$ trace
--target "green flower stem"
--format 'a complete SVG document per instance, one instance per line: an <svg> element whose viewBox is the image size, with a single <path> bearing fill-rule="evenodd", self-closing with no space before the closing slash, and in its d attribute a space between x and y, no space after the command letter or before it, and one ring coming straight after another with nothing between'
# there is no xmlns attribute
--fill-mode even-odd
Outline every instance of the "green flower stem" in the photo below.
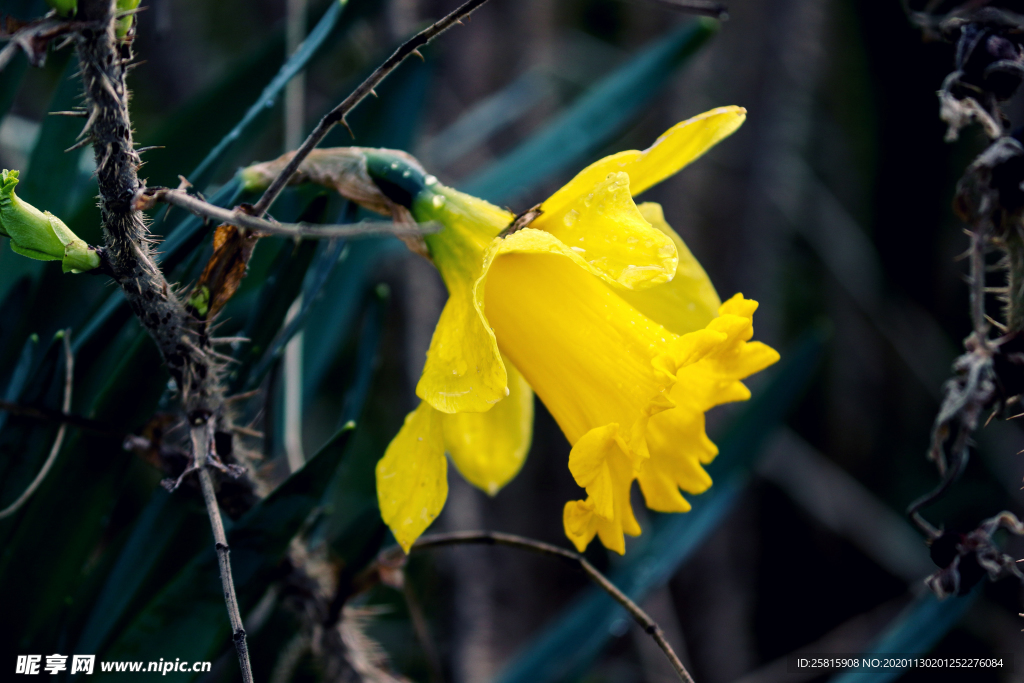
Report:
<svg viewBox="0 0 1024 683"><path fill-rule="evenodd" d="M392 153L386 149L366 149L364 153L367 171L370 177L378 187L390 200L412 210L414 202L420 194L437 183L436 179L428 174L419 166L410 162L407 158Z"/></svg>
<svg viewBox="0 0 1024 683"><path fill-rule="evenodd" d="M18 182L19 172L4 169L0 175L0 235L10 237L12 250L23 256L43 261L61 260L64 272L80 273L100 268L101 262L98 252L75 235L60 219L21 200L14 191Z"/></svg>

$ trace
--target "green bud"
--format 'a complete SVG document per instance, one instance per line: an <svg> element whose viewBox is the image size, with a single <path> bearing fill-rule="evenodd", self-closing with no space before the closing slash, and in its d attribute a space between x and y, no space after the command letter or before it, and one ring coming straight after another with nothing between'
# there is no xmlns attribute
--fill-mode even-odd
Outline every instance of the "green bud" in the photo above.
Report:
<svg viewBox="0 0 1024 683"><path fill-rule="evenodd" d="M134 14L117 19L115 30L117 38L122 39L127 35L135 19ZM117 0L116 8L118 12L134 10L139 6L141 0Z"/></svg>
<svg viewBox="0 0 1024 683"><path fill-rule="evenodd" d="M47 0L47 4L56 11L59 15L67 17L73 16L77 10L77 0Z"/></svg>
<svg viewBox="0 0 1024 683"><path fill-rule="evenodd" d="M0 235L10 237L12 250L21 255L38 260L61 260L64 272L81 272L96 269L100 264L99 254L85 242L79 238L59 219L48 212L43 212L18 198L14 191L18 182L19 172L5 170L0 173Z"/></svg>

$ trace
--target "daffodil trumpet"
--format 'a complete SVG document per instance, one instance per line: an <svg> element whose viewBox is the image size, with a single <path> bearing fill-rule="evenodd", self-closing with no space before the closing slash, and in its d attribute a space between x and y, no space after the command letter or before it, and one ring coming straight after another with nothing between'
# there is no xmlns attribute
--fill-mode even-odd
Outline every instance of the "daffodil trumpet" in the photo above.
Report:
<svg viewBox="0 0 1024 683"><path fill-rule="evenodd" d="M591 164L546 200L520 216L441 184L406 155L385 150L347 150L346 163L366 176L388 203L408 208L412 220L438 223L443 229L424 237L426 249L450 293L434 332L416 394L421 399L377 465L378 498L383 519L406 551L440 513L447 495L447 455L467 480L493 495L519 472L530 445L533 391L542 400L570 442L569 470L586 495L565 505L562 520L567 536L581 552L596 535L607 548L624 553L626 536L641 533L629 500L633 482L638 482L648 508L663 512L686 512L691 508L682 493L699 494L712 484L704 468L718 452L703 429L705 412L716 405L750 398L741 380L779 360L776 351L752 339L752 316L758 304L738 294L722 303L703 268L665 219L658 203L635 203L633 197L678 172L740 126L746 116L742 107L720 107L673 126L646 150L620 152ZM256 178L259 174L247 168L242 177Z"/></svg>

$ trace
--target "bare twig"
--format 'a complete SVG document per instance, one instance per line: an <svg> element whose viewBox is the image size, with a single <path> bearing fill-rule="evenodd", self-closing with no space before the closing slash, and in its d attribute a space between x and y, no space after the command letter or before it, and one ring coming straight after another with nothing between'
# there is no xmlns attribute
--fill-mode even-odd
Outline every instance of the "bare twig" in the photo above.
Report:
<svg viewBox="0 0 1024 683"><path fill-rule="evenodd" d="M579 554L556 546L520 536L497 532L474 531L424 535L413 544L411 551L437 547L466 544L503 545L559 558L576 564L601 588L626 610L648 635L650 635L666 655L680 679L688 683L695 683L668 642L658 624L589 562ZM396 547L385 551L381 555L396 555L402 551ZM389 557L384 560L394 563Z"/></svg>
<svg viewBox="0 0 1024 683"><path fill-rule="evenodd" d="M383 221L363 221L351 224L335 225L283 224L250 215L238 210L230 210L210 204L182 190L163 188L148 188L139 191L136 195L135 205L141 209L150 208L154 202L163 202L184 208L199 216L260 233L273 234L306 239L332 239L341 237L350 238L383 235L422 235L436 230L430 223L415 227L406 226Z"/></svg>
<svg viewBox="0 0 1024 683"><path fill-rule="evenodd" d="M51 469L62 446L67 428L67 423L62 423L58 430L49 454L38 474L24 491L12 504L0 511L0 519L5 519L18 511L36 491ZM63 337L63 342L65 358L65 378L62 407L62 412L66 414L70 410L71 402L73 378L73 359L70 343L70 330L65 330Z"/></svg>
<svg viewBox="0 0 1024 683"><path fill-rule="evenodd" d="M306 157L324 138L334 126L340 123L347 127L346 116L364 99L398 66L407 58L414 54L422 56L418 50L469 15L479 7L485 4L488 0L469 0L454 11L422 31L403 44L344 100L336 107L323 117L286 166L277 176L254 206L254 215L260 217L266 213L273 202L288 183Z"/></svg>
<svg viewBox="0 0 1024 683"><path fill-rule="evenodd" d="M213 439L213 423L206 420L203 424L192 426L191 437L195 462L199 467L198 473L205 503L215 542L223 590L232 629L232 637L238 656L244 683L253 683L252 671L247 649L246 636L234 586L229 555L229 549L220 511L207 462L211 459Z"/></svg>

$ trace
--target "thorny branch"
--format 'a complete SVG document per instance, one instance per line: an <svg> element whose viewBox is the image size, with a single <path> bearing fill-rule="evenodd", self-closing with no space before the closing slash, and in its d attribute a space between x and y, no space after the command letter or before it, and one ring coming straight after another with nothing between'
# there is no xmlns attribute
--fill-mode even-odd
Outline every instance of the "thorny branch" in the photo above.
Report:
<svg viewBox="0 0 1024 683"><path fill-rule="evenodd" d="M414 54L422 57L418 50L469 15L489 0L469 0L454 11L417 34L403 44L377 69L337 106L325 115L270 185L254 206L254 216L262 217L289 182L307 156L312 152L334 126L340 123L348 127L346 117L361 101L374 92L375 88L408 57Z"/></svg>
<svg viewBox="0 0 1024 683"><path fill-rule="evenodd" d="M202 341L186 310L155 263L147 230L141 213L134 209L133 200L140 184L137 174L141 161L134 145L128 107L128 91L125 78L131 56L130 47L115 39L113 3L102 0L83 0L79 5L79 17L105 26L103 30L88 28L78 34L77 45L89 116L81 135L92 141L95 153L107 258L115 281L120 285L133 312L154 339L183 399L187 413L213 415L221 403L221 390L217 378L219 368L213 357L202 347Z"/></svg>
<svg viewBox="0 0 1024 683"><path fill-rule="evenodd" d="M101 213L110 273L122 289L133 312L156 342L181 396L189 424L210 434L211 444L214 425L222 421L223 399L217 355L212 351L204 322L192 318L154 262L146 225L133 203L140 184L137 174L141 161L134 145L128 107L127 69L132 58L130 44L115 37L115 3L111 0L79 0L77 17L88 25L77 33L76 39L88 117L81 136L92 142L96 161ZM236 624L237 610L228 556L208 465L215 462L210 448L193 449L193 468L197 467L218 548L220 569L244 682L253 682L243 630Z"/></svg>
<svg viewBox="0 0 1024 683"><path fill-rule="evenodd" d="M1009 121L1001 106L1024 84L1024 16L1003 8L1001 1L964 2L945 14L933 14L934 2L922 11L911 11L908 2L904 3L911 18L929 38L938 38L956 44L955 69L945 79L939 92L940 116L948 126L946 140L955 140L963 128L977 122L993 142L966 170L958 183L954 209L968 227L971 334L964 341L965 352L953 363L954 377L945 383L942 402L934 423L928 457L936 464L941 480L937 487L908 507L908 516L927 538L933 559L940 569L927 579L927 584L939 596L965 593L986 575L993 580L1011 574L1024 579L1009 557L1001 552L992 537L997 528L1024 535L1024 526L1010 512L1003 512L966 533L936 527L922 516L921 510L944 495L967 467L973 437L985 412L1005 418L1024 392L1024 147L1020 132L1008 133ZM999 293L1003 307L1001 321L987 315L987 292ZM1006 287L987 288L986 274L993 270L1002 273ZM989 265L989 253L1000 257L994 266Z"/></svg>
<svg viewBox="0 0 1024 683"><path fill-rule="evenodd" d="M25 504L38 488L52 467L62 446L67 429L68 422L61 422L48 456L38 474L18 498L7 507L0 511L0 519L4 519L13 515ZM70 330L65 330L62 338L65 360L65 376L62 406L62 411L65 415L70 410L71 404L74 366L70 343Z"/></svg>
<svg viewBox="0 0 1024 683"><path fill-rule="evenodd" d="M589 562L579 554L553 545L516 535L497 532L479 531L467 531L423 535L411 547L410 552L438 547L465 544L502 545L559 558L574 564L584 571L590 579L622 606L663 651L681 680L687 683L694 683L692 678L668 642L658 624ZM406 557L398 546L384 551L378 556L377 565L392 570L404 563Z"/></svg>
<svg viewBox="0 0 1024 683"><path fill-rule="evenodd" d="M410 236L421 236L437 229L428 224L421 226L408 226L382 221L365 221L341 225L317 225L280 223L250 215L237 208L230 210L210 204L182 190L163 188L144 188L137 193L135 204L139 210L150 209L155 202L162 202L183 208L198 216L259 233L272 234L305 239L327 239L365 237L381 235Z"/></svg>

